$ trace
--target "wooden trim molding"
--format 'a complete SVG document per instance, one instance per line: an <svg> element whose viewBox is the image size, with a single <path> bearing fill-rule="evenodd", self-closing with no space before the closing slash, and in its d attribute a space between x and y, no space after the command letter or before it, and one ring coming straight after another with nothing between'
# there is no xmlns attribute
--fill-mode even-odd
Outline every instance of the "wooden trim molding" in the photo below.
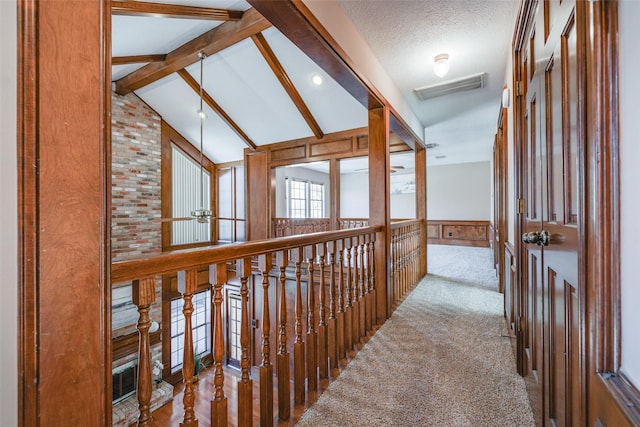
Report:
<svg viewBox="0 0 640 427"><path fill-rule="evenodd" d="M458 245L461 246L486 247L490 247L490 221L473 221L443 220L427 220L427 240L428 244Z"/></svg>
<svg viewBox="0 0 640 427"><path fill-rule="evenodd" d="M112 15L139 16L145 16L169 18L196 19L220 21L238 21L244 12L217 8L178 5L128 0L130 1L112 1Z"/></svg>

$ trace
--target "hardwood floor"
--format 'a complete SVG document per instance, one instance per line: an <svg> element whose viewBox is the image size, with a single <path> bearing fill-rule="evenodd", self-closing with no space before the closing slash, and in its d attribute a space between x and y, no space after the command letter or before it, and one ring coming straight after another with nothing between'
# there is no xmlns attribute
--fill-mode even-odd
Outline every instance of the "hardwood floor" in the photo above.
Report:
<svg viewBox="0 0 640 427"><path fill-rule="evenodd" d="M356 352L352 351L346 359L340 360L340 368L331 370L330 379L320 380L318 391L307 393L305 404L294 405L292 391L291 396L291 417L284 421L278 419L277 379L274 375L274 426L293 426L308 407L315 403L319 396L348 364L351 359L355 356ZM213 395L213 369L209 368L200 373L195 395L195 410L199 423L199 427L211 427L210 402ZM153 425L159 427L180 425L183 415L183 391L184 387L182 383L177 383L174 389L174 399L153 413ZM228 412L228 425L237 425L237 382L240 377L240 372L234 368L225 367L224 393L227 398ZM260 420L259 383L258 367L254 367L251 374L253 381L253 421L252 425L257 426ZM364 343L358 344L356 350L360 350L377 329L377 327L364 339ZM290 388L293 392L293 381Z"/></svg>

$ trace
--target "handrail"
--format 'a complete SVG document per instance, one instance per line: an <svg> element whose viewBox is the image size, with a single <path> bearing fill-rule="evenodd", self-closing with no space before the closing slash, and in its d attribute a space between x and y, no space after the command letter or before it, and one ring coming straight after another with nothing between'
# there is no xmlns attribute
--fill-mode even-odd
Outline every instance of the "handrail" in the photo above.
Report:
<svg viewBox="0 0 640 427"><path fill-rule="evenodd" d="M160 275L227 262L277 251L297 248L330 241L353 237L367 233L379 232L383 230L382 225L365 227L292 236L238 243L233 243L217 246L202 247L166 252L141 258L117 261L112 264L111 273L111 283L121 283L145 277Z"/></svg>
<svg viewBox="0 0 640 427"><path fill-rule="evenodd" d="M398 220L391 222L391 228L392 230L400 228L404 226L409 226L414 224L418 225L423 223L423 220L419 219L406 219L404 220Z"/></svg>

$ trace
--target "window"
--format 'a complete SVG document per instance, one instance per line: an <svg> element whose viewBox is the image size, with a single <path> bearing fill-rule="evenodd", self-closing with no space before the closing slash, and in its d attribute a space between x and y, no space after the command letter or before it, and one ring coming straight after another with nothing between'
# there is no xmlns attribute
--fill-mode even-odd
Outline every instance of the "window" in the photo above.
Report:
<svg viewBox="0 0 640 427"><path fill-rule="evenodd" d="M201 169L199 164L192 159L176 146L172 146L172 217L177 218L191 216L191 212L202 207L209 209L211 205L210 190L210 173L203 168L204 175L201 184ZM172 221L172 245L190 244L200 242L210 242L210 222L200 222L194 220L190 221ZM202 183L202 195L199 189Z"/></svg>
<svg viewBox="0 0 640 427"><path fill-rule="evenodd" d="M239 367L242 355L242 350L240 338L241 334L241 325L242 303L241 297L239 294L229 292L228 297L228 358L227 362L230 366Z"/></svg>
<svg viewBox="0 0 640 427"><path fill-rule="evenodd" d="M220 242L236 242L245 240L245 218L244 195L245 191L244 178L244 166L239 165L235 166L223 167L216 170L218 186L217 191L217 240Z"/></svg>
<svg viewBox="0 0 640 427"><path fill-rule="evenodd" d="M194 310L192 317L192 323L194 347L194 353L202 355L211 352L211 292L208 290L194 294L192 299ZM185 321L183 313L183 299L179 298L171 301L171 372L172 374L182 369L184 346L184 331Z"/></svg>
<svg viewBox="0 0 640 427"><path fill-rule="evenodd" d="M288 183L288 218L324 218L324 184L292 178L286 178Z"/></svg>

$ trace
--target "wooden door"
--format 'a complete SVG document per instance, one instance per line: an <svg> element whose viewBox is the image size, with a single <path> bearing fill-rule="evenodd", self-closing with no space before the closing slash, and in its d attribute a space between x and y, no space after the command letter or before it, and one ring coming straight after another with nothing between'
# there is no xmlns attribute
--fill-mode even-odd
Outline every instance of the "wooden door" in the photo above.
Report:
<svg viewBox="0 0 640 427"><path fill-rule="evenodd" d="M578 180L584 166L578 155L580 144L581 111L577 54L578 46L574 2L540 1L519 55L520 77L519 83L524 99L522 103L522 160L524 208L522 214L522 247L520 316L523 326L520 337L522 366L538 425L568 426L581 424L580 355L580 290L578 279L578 221L579 217Z"/></svg>

